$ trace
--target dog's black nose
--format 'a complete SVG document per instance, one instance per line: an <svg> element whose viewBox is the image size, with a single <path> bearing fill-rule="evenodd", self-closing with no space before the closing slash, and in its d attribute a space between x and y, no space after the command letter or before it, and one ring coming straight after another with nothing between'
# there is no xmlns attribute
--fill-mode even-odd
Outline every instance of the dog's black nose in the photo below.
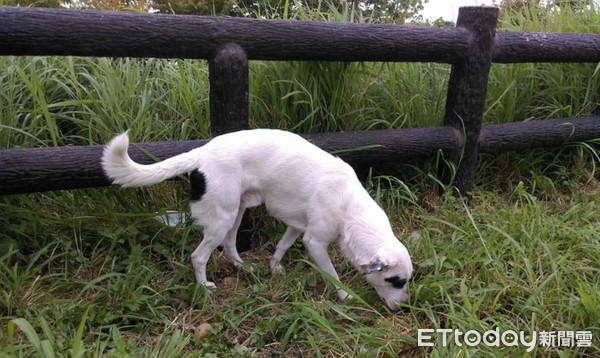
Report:
<svg viewBox="0 0 600 358"><path fill-rule="evenodd" d="M406 305L400 305L398 308L397 312L401 312L406 313L410 311L410 307Z"/></svg>

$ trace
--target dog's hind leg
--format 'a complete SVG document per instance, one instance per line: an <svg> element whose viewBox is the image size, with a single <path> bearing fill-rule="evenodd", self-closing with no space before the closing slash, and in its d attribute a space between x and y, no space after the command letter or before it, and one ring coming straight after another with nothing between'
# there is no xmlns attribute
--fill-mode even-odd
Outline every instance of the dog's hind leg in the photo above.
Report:
<svg viewBox="0 0 600 358"><path fill-rule="evenodd" d="M284 255L287 251L293 244L303 231L289 226L288 226L286 231L276 246L276 250L270 262L270 266L272 274L283 274L283 268L280 262Z"/></svg>
<svg viewBox="0 0 600 358"><path fill-rule="evenodd" d="M222 205L217 206L208 201L201 201L191 204L192 215L197 222L204 227L203 234L203 240L191 255L195 276L198 283L210 287L215 287L214 283L207 280L206 271L206 267L211 254L219 245L223 245L227 239L227 235L234 226L236 220L237 210L228 210L228 207L233 208L239 207L239 203L230 202L230 205Z"/></svg>
<svg viewBox="0 0 600 358"><path fill-rule="evenodd" d="M224 250L225 254L231 261L235 267L239 270L243 270L243 261L238 252L236 246L237 232L240 226L246 207L242 204L239 210L233 226L229 231L225 240L224 245Z"/></svg>
<svg viewBox="0 0 600 358"><path fill-rule="evenodd" d="M226 237L228 230L221 227L210 226L204 228L204 237L202 241L192 254L192 263L196 279L197 282L208 287L217 287L214 283L207 280L206 271L206 267L211 254L220 244L222 244Z"/></svg>
<svg viewBox="0 0 600 358"><path fill-rule="evenodd" d="M224 243L224 252L238 270L244 270L243 265L243 261L238 252L236 244L237 235L244 213L247 208L258 206L263 202L263 198L258 191L247 191L240 196L240 204L236 218L233 226L227 235L227 237Z"/></svg>

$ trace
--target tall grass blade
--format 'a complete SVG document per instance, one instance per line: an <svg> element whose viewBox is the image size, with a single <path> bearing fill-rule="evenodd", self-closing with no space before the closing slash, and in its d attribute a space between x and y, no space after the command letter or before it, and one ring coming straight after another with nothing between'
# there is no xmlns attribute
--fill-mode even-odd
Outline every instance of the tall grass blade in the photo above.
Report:
<svg viewBox="0 0 600 358"><path fill-rule="evenodd" d="M83 356L86 351L82 349L83 347L83 336L85 328L86 323L91 306L88 306L84 312L78 327L76 333L75 337L72 343L71 352L71 356L74 358L78 358Z"/></svg>

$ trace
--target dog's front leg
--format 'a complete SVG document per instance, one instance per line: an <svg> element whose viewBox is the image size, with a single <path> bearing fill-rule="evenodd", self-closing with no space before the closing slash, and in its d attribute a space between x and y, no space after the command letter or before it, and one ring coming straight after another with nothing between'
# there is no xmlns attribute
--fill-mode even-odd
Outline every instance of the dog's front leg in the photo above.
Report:
<svg viewBox="0 0 600 358"><path fill-rule="evenodd" d="M308 232L306 232L304 238L305 247L306 246L310 256L315 263L322 269L338 281L339 281L339 277L332 263L328 253L327 248L330 242L319 240L310 236ZM354 298L345 291L336 285L336 287L340 300L351 299Z"/></svg>
<svg viewBox="0 0 600 358"><path fill-rule="evenodd" d="M276 250L270 262L270 266L272 274L283 274L284 270L280 262L284 255L287 251L293 244L302 232L301 230L288 226L283 236L276 246Z"/></svg>

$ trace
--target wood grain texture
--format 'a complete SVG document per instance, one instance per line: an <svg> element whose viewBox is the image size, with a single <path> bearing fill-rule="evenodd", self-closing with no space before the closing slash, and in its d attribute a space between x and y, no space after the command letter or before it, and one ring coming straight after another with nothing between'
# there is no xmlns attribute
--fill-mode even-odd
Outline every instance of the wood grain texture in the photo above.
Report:
<svg viewBox="0 0 600 358"><path fill-rule="evenodd" d="M111 184L104 175L100 163L103 146L74 146L49 148L0 150L0 195L105 186ZM328 151L351 150L336 154L351 164L359 165L383 163L393 161L412 161L434 157L440 149L444 151L461 145L460 133L449 127L403 129L360 132L325 133L306 136L309 140ZM147 164L155 162L143 152L148 151L161 160L206 144L205 140L174 142L155 142L130 145L131 158L141 163Z"/></svg>
<svg viewBox="0 0 600 358"><path fill-rule="evenodd" d="M600 34L558 33L536 33L514 32L497 32L495 39L495 46L493 52L493 62L506 63L547 62L555 63L562 62L578 63L595 62L600 62Z"/></svg>
<svg viewBox="0 0 600 358"><path fill-rule="evenodd" d="M0 55L65 55L105 57L144 57L213 59L226 44L234 43L243 48L250 60L316 60L339 61L411 61L452 63L463 58L468 46L468 32L463 29L447 28L427 28L388 24L331 23L304 21L289 21L182 15L147 14L119 12L0 7Z"/></svg>
<svg viewBox="0 0 600 358"><path fill-rule="evenodd" d="M487 86L492 57L492 52L498 13L498 8L482 7L464 7L459 10L457 26L468 30L471 34L472 42L466 59L453 65L451 71L449 82L444 121L445 125L451 126L465 133L465 143L462 149L452 154L451 159L458 167L452 185L455 189L455 194L468 196L472 189L474 175L477 163L478 138L481 126L487 92ZM447 176L444 181L450 184L451 177Z"/></svg>
<svg viewBox="0 0 600 358"><path fill-rule="evenodd" d="M220 50L214 58L209 61L210 101L210 110L211 132L213 136L235 131L246 129L249 127L249 73L248 60L246 54L242 48L235 44L227 44Z"/></svg>
<svg viewBox="0 0 600 358"><path fill-rule="evenodd" d="M0 195L22 193L40 192L53 190L72 189L105 186L110 184L109 180L103 174L100 162L101 155L104 147L100 145L94 146L73 146L4 150L0 151ZM196 141L172 142L158 142L138 144L143 150L138 149L137 145L130 145L130 154L133 159L141 163L148 164L155 162L143 152L150 152L161 160L205 144L205 139Z"/></svg>
<svg viewBox="0 0 600 358"><path fill-rule="evenodd" d="M0 150L0 195L105 186L110 184L103 174L100 163L103 146L75 146L51 148ZM423 128L311 134L304 137L328 152L332 152L356 167L373 166L381 166L387 163L410 163L435 158L439 151L446 153L455 151L463 146L462 132L452 127ZM565 118L490 125L483 126L478 141L479 153L495 153L553 147L600 138L600 116L576 118ZM207 140L195 140L192 141L139 143L130 145L130 155L138 162L147 164L155 162L143 152L147 151L162 160L206 144Z"/></svg>
<svg viewBox="0 0 600 358"><path fill-rule="evenodd" d="M485 153L499 153L509 151L521 151L536 148L548 148L561 146L566 144L586 141L594 139L600 138L600 117L596 116L588 116L590 117L568 118L564 118L518 122L505 124L487 125L482 128L479 139L479 151Z"/></svg>

